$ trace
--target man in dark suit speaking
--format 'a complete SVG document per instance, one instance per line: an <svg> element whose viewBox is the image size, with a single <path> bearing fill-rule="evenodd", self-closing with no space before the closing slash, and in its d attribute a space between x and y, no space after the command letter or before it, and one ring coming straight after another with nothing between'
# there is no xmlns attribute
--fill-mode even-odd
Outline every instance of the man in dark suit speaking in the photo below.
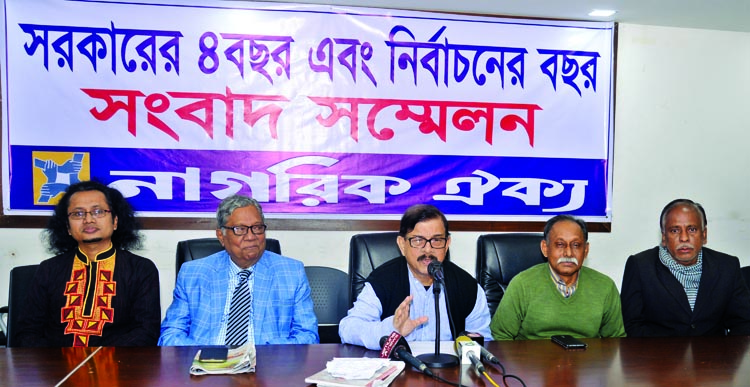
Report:
<svg viewBox="0 0 750 387"><path fill-rule="evenodd" d="M677 199L666 205L661 214L660 223L662 236L661 245L629 257L626 264L621 292L623 319L628 337L666 336L746 335L750 334L750 293L742 278L738 258L703 247L707 240L707 224L705 212L701 205L687 199Z"/></svg>

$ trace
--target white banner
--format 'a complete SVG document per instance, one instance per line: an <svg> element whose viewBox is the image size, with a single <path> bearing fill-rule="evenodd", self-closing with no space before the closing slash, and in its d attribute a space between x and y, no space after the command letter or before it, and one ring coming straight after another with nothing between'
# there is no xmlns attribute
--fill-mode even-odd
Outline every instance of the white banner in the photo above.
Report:
<svg viewBox="0 0 750 387"><path fill-rule="evenodd" d="M3 201L5 214L35 214L49 209L68 182L94 177L120 188L145 216L209 215L220 199L235 192L259 197L270 216L356 218L396 216L416 201L433 203L455 219L537 219L565 211L594 220L608 221L611 177L614 24L478 17L389 10L243 2L157 3L5 0L3 48Z"/></svg>

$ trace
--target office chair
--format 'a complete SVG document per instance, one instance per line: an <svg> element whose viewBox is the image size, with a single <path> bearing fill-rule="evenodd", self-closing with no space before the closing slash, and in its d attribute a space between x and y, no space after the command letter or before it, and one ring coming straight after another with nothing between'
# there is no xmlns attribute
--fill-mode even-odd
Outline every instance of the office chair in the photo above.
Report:
<svg viewBox="0 0 750 387"><path fill-rule="evenodd" d="M477 243L476 278L485 291L491 316L494 315L496 309L502 298L509 283L514 276L536 264L546 262L546 258L542 254L540 244L543 237L541 233L503 233L501 234L486 234L479 237Z"/></svg>
<svg viewBox="0 0 750 387"><path fill-rule="evenodd" d="M397 243L398 232L383 232L377 233L358 234L351 237L350 244L349 257L350 291L349 307L351 307L364 286L365 281L372 271L380 265L394 258L401 256Z"/></svg>
<svg viewBox="0 0 750 387"><path fill-rule="evenodd" d="M7 340L7 347L19 347L20 345L17 335L20 325L21 312L26 301L27 294L32 285L34 276L39 265L34 263L34 265L20 266L15 267L10 271L9 297L7 311L7 328L6 332Z"/></svg>
<svg viewBox="0 0 750 387"><path fill-rule="evenodd" d="M320 338L320 343L342 343L338 333L339 323L342 318L346 316L349 306L348 277L347 273L334 268L319 266L306 266L305 270L311 289L311 296L314 304L314 308L318 321L318 330Z"/></svg>
<svg viewBox="0 0 750 387"><path fill-rule="evenodd" d="M183 263L197 259L203 258L223 250L224 248L216 237L212 238L202 238L179 241L176 250L176 268L175 275L177 275ZM278 240L270 238L266 238L266 249L281 255L280 244Z"/></svg>

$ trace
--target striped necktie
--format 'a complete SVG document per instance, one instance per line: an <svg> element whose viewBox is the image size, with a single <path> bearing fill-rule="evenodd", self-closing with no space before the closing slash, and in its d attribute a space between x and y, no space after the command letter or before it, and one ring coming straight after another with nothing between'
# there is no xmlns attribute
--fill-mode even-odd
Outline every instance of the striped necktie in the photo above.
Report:
<svg viewBox="0 0 750 387"><path fill-rule="evenodd" d="M252 295L248 286L248 278L253 273L249 270L243 270L238 273L240 277L239 282L233 293L231 301L225 344L227 345L238 346L245 344L248 340L248 336L250 317L250 313L252 301Z"/></svg>

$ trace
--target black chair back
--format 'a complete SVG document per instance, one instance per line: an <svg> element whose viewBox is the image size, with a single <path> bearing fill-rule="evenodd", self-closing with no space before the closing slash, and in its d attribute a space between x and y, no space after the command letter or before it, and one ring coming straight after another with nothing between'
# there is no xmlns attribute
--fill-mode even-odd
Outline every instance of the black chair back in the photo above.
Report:
<svg viewBox="0 0 750 387"><path fill-rule="evenodd" d="M476 279L485 291L491 315L493 315L509 283L514 276L524 270L539 263L547 261L541 251L540 243L543 237L541 233L503 233L482 235L478 238L477 245Z"/></svg>
<svg viewBox="0 0 750 387"><path fill-rule="evenodd" d="M25 304L27 295L33 283L33 278L39 265L35 264L31 265L14 267L10 273L7 330L7 347L19 347L20 343L17 335L20 325L21 314Z"/></svg>
<svg viewBox="0 0 750 387"><path fill-rule="evenodd" d="M214 238L202 238L186 240L178 242L176 252L176 268L175 275L177 275L183 263L194 260L207 257L224 249L218 239ZM280 244L278 240L270 238L266 238L266 249L281 255Z"/></svg>
<svg viewBox="0 0 750 387"><path fill-rule="evenodd" d="M314 304L314 308L318 321L318 329L321 343L340 343L341 341L338 332L339 323L342 318L346 316L349 306L348 275L344 272L334 268L318 266L306 266L305 269L307 278L311 288L311 297Z"/></svg>
<svg viewBox="0 0 750 387"><path fill-rule="evenodd" d="M354 235L350 240L349 261L350 285L350 296L349 305L351 307L364 286L365 281L371 272L380 265L394 258L401 256L397 243L398 232L383 232L381 233L371 233Z"/></svg>

